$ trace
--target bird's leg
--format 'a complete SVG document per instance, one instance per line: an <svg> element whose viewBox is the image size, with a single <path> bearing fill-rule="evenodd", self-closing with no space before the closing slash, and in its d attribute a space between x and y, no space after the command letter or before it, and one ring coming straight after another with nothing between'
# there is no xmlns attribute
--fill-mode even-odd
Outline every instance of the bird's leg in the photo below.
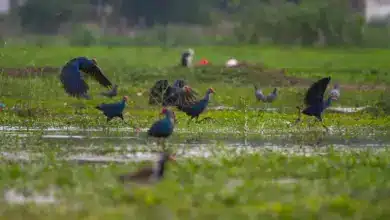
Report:
<svg viewBox="0 0 390 220"><path fill-rule="evenodd" d="M162 139L162 151L165 152L166 150L165 139Z"/></svg>
<svg viewBox="0 0 390 220"><path fill-rule="evenodd" d="M298 117L295 122L294 124L293 122L293 126L294 126L299 123L301 122L302 112L301 114L301 109L298 105L297 107L298 111Z"/></svg>
<svg viewBox="0 0 390 220"><path fill-rule="evenodd" d="M188 121L187 120L187 125L189 125L189 124L192 120L194 117L190 117Z"/></svg>
<svg viewBox="0 0 390 220"><path fill-rule="evenodd" d="M329 132L329 128L325 125L321 117L319 117L319 119L322 125L326 130L328 132Z"/></svg>
<svg viewBox="0 0 390 220"><path fill-rule="evenodd" d="M202 119L196 122L199 123L203 121L209 120L213 120L214 119L210 117L206 117Z"/></svg>

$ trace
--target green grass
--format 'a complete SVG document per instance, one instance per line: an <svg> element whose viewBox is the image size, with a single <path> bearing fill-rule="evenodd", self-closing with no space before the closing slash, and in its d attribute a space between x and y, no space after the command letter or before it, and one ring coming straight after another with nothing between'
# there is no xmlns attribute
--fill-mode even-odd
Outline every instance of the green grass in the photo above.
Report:
<svg viewBox="0 0 390 220"><path fill-rule="evenodd" d="M45 193L53 184L57 188L55 196L60 202L56 205L31 205L15 206L2 202L0 210L3 219L121 219L125 218L140 219L289 219L387 219L389 215L389 191L388 187L390 178L388 170L390 155L388 151L377 152L369 150L340 152L329 149L324 154L311 156L287 155L275 152L264 151L251 155L246 154L233 156L234 153L221 151L215 159L180 159L175 163L169 164L165 180L152 187L138 187L132 186L124 187L116 181L117 175L134 170L142 164L133 164L121 165L111 164L107 166L93 165L75 166L52 157L37 164L22 165L12 164L0 166L0 188L11 187L15 189Z"/></svg>
<svg viewBox="0 0 390 220"><path fill-rule="evenodd" d="M339 69L389 69L390 65L387 61L390 56L390 51L383 49L314 49L262 47L252 46L242 47L200 47L194 48L197 59L206 58L211 62L215 64L224 64L230 57L253 62L261 62L271 67L284 68L323 68L325 67ZM166 67L178 63L180 54L185 48L167 48L145 47L114 48L100 47L82 48L52 47L42 48L38 47L18 48L13 47L9 48L1 48L1 57L0 66L5 67L17 67L29 65L43 66L46 65L61 65L73 57L82 55L87 56L96 57L102 66L107 66L107 68L142 67L156 66L161 67Z"/></svg>
<svg viewBox="0 0 390 220"><path fill-rule="evenodd" d="M0 212L3 219L249 219L386 219L390 216L388 193L390 178L387 171L390 155L388 151L364 149L338 149L328 145L331 140L343 141L352 148L364 145L360 140L377 143L389 141L390 118L386 111L390 105L377 103L388 103L389 69L390 52L386 50L269 48L265 47L195 47L196 59L207 58L215 65L209 67L188 69L173 67L178 64L181 48L0 48L0 67L52 66L59 67L71 58L84 55L96 57L101 67L112 82L119 84L119 95L112 100L98 95L104 89L92 80L88 81L93 100L83 101L87 108L76 115L72 106L81 102L66 95L55 72L42 76L12 77L6 72L0 75L0 100L8 106L0 114L0 125L20 127L21 131L0 130L0 148L1 152L25 153L30 156L39 153L42 157L24 164L1 157L0 170L0 190L11 188L44 191L53 186L57 188L56 197L61 203L54 205L11 205L0 199ZM116 181L117 175L138 168L140 163L96 165L77 165L64 160L65 156L78 155L121 156L138 151L153 151L156 147L146 140L144 131L137 138L128 125L116 119L108 123L100 112L93 107L100 103L119 101L124 94L130 97L125 113L125 122L146 129L159 117L160 106L148 106L148 90L156 80L165 78L171 81L183 77L202 97L208 87L213 87L217 93L212 96L210 106L233 106L237 110L227 111L208 110L202 117L211 116L215 121L186 125L187 116L176 110L178 122L168 144L173 151L202 147L211 152L212 158L188 158L178 155L178 163L169 165L165 180L151 188L125 187ZM319 124L310 126L310 120L293 127L297 114L296 106L303 104L303 95L312 81L328 75L332 76L331 86L336 82L341 83L341 98L331 106L373 106L368 110L356 113L344 114L327 110L324 114L324 123L331 128L327 134ZM280 91L278 99L268 107L277 108L276 113L250 109L268 106L255 100L253 83L260 85L267 94L276 86ZM231 56L259 65L246 68L226 69L221 66ZM44 139L43 134L86 135L87 139ZM252 155L249 149L231 147L231 142L244 142L244 138L258 147ZM281 147L288 146L285 152L264 149L263 142L279 141ZM53 127L76 127L82 130L49 131ZM301 150L311 151L313 155L300 156ZM110 139L92 139L107 135ZM286 68L286 74L280 73L279 68ZM32 117L25 116L28 110L32 113ZM30 136L18 138L18 133ZM240 183L234 189L233 183ZM237 150L244 149L236 156Z"/></svg>

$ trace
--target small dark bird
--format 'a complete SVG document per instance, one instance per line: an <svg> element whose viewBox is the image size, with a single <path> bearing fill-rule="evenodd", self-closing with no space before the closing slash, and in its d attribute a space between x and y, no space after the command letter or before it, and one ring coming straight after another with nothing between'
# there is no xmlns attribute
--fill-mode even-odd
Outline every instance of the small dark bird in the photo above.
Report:
<svg viewBox="0 0 390 220"><path fill-rule="evenodd" d="M96 81L100 83L103 86L109 88L113 85L111 83L108 79L97 65L96 59L89 59L85 57L77 57L67 62L63 67L61 71L60 77L61 83L62 83L66 93L73 97L89 99L91 98L88 94L89 87L84 79L82 72L94 77Z"/></svg>
<svg viewBox="0 0 390 220"><path fill-rule="evenodd" d="M277 88L274 88L273 92L266 96L263 94L262 90L255 85L254 84L255 91L255 95L257 99L257 100L267 103L272 103L277 97Z"/></svg>
<svg viewBox="0 0 390 220"><path fill-rule="evenodd" d="M160 180L164 177L164 173L166 168L166 162L171 161L176 161L176 155L174 154L170 154L166 152L164 152L159 154L159 159L154 167L149 166L142 169L136 172L122 175L119 176L119 180L123 183L128 181L141 184L144 183L151 183L156 182Z"/></svg>
<svg viewBox="0 0 390 220"><path fill-rule="evenodd" d="M192 90L192 88L186 84L184 80L176 80L172 86L168 85L168 80L158 80L155 84L150 90L149 97L149 104L154 105L170 106L183 105L189 104L196 101L198 95L196 91Z"/></svg>
<svg viewBox="0 0 390 220"><path fill-rule="evenodd" d="M101 95L112 98L113 97L117 96L118 93L117 88L118 90L118 85L115 85L111 88L113 89L106 92L102 92Z"/></svg>
<svg viewBox="0 0 390 220"><path fill-rule="evenodd" d="M182 53L180 62L181 66L186 67L191 67L193 65L192 61L193 63L194 50L190 48L191 49L189 49Z"/></svg>
<svg viewBox="0 0 390 220"><path fill-rule="evenodd" d="M107 122L108 122L114 118L117 117L122 118L120 119L124 120L123 116L123 112L126 106L126 102L128 101L128 97L126 96L124 96L120 102L107 104L105 103L96 106L96 110L97 109L103 112L103 113L107 118Z"/></svg>
<svg viewBox="0 0 390 220"><path fill-rule="evenodd" d="M323 122L322 115L323 111L329 107L333 101L338 99L340 95L339 88L338 84L335 85L328 98L324 101L324 94L327 87L332 77L326 77L321 79L313 84L311 86L306 93L304 101L307 107L302 111L298 105L298 112L299 116L295 123L296 124L301 121L301 113L309 116L313 116L317 118L321 122L323 127L327 130L328 129Z"/></svg>
<svg viewBox="0 0 390 220"><path fill-rule="evenodd" d="M160 113L165 115L165 117L164 118L159 120L152 124L152 125L148 131L147 130L147 135L150 136L157 138L160 140L163 140L169 137L173 132L176 118L174 112L164 107ZM165 143L163 142L162 146L165 147Z"/></svg>
<svg viewBox="0 0 390 220"><path fill-rule="evenodd" d="M199 121L198 119L200 114L204 112L204 111L208 105L210 98L210 94L215 92L213 88L209 88L206 93L205 97L202 99L196 102L186 105L177 105L177 108L181 111L185 113L187 113L185 114L192 117L188 120L187 124L194 118L196 118L196 121L197 123L202 121L206 119L212 119L209 117L207 117Z"/></svg>
<svg viewBox="0 0 390 220"><path fill-rule="evenodd" d="M5 104L0 102L0 112L7 106Z"/></svg>

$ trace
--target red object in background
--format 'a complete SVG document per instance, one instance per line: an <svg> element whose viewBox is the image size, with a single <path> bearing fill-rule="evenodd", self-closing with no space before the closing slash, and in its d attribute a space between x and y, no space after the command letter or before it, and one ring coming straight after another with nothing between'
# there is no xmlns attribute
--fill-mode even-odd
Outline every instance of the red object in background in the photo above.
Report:
<svg viewBox="0 0 390 220"><path fill-rule="evenodd" d="M199 62L200 65L208 65L209 63L210 62L206 59L201 59Z"/></svg>

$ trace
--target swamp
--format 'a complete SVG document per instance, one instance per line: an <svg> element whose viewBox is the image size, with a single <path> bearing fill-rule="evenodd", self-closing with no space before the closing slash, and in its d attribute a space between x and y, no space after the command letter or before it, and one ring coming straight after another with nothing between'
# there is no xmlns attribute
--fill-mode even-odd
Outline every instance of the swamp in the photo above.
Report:
<svg viewBox="0 0 390 220"><path fill-rule="evenodd" d="M183 48L134 47L113 48L105 47L25 47L0 49L0 100L5 106L0 113L0 219L204 219L389 219L390 215L390 101L390 51L375 49L312 49L250 46L234 47L195 47L195 64L202 58L210 61L209 66L179 67L180 54ZM156 184L145 186L127 186L116 180L122 173L136 170L154 160L159 149L156 140L145 135L153 122L159 119L162 106L148 105L149 90L157 80L166 79L171 83L178 79L184 79L202 98L210 86L215 90L206 111L200 118L211 117L210 121L187 124L188 116L172 107L177 119L172 136L167 139L166 146L176 154L177 162L167 164L164 179ZM106 89L91 78L86 79L90 89L91 100L77 99L66 94L59 78L61 67L71 59L79 56L94 57L104 73L114 84L118 84L118 95L112 98L98 95ZM293 125L298 116L296 107L303 105L305 94L312 83L329 75L331 79L323 98L337 82L340 86L340 96L323 114L323 122L330 129L326 130L312 117L304 116L301 124ZM124 95L129 97L124 113L124 121L117 118L107 122L103 114L95 108L97 104L119 102ZM258 85L266 95L278 87L278 96L272 104L256 101L254 84ZM225 67L225 62L232 57L247 64L232 68Z"/></svg>

